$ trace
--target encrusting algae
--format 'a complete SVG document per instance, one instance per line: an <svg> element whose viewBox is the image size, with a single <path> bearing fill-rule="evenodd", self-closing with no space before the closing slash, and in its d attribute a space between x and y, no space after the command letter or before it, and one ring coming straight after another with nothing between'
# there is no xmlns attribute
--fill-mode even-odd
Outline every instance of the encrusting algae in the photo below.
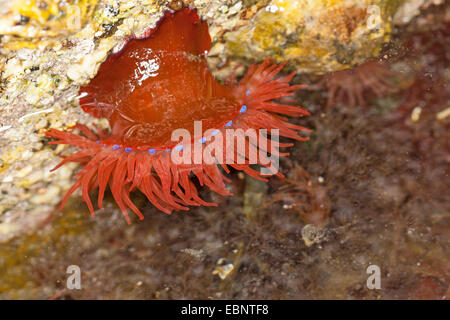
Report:
<svg viewBox="0 0 450 320"><path fill-rule="evenodd" d="M341 70L358 65L375 56L385 42L389 41L392 28L392 18L398 8L404 0L374 0L354 1L338 0L296 1L272 0L262 9L257 12L245 25L225 34L224 39L224 52L234 58L249 59L263 59L267 54L280 61L288 61L290 66L297 71L309 73L323 73Z"/></svg>

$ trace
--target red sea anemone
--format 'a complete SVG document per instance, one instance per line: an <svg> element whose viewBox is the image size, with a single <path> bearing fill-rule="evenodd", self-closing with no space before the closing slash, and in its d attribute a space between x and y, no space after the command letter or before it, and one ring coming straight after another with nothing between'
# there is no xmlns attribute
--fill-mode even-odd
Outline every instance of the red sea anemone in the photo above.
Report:
<svg viewBox="0 0 450 320"><path fill-rule="evenodd" d="M81 187L82 197L94 217L94 208L89 195L90 191L98 188L98 206L102 209L102 201L108 184L115 200L129 223L128 208L143 220L143 215L130 199L130 192L138 188L156 208L168 214L175 210L188 210L188 206L195 205L215 206L199 198L196 184L204 185L221 195L229 195L224 182L228 180L223 174L231 167L263 180L266 174L253 168L254 164L269 168L277 175L282 175L271 166L268 156L283 156L288 154L279 152L279 147L287 147L293 144L277 142L275 134L296 140L306 140L306 128L287 122L286 116L302 117L309 113L300 107L273 101L292 102L293 92L305 86L289 84L294 74L282 77L276 77L284 65L271 65L269 59L258 65L252 65L245 76L237 83L232 76L224 86L214 79L207 66L205 55L210 48L211 42L206 22L200 20L195 10L185 8L175 12L168 12L147 38L130 40L121 52L111 55L100 67L97 75L89 84L80 88L80 104L84 111L97 118L106 118L110 125L110 132L97 129L93 131L80 124L76 126L83 135L51 129L47 132L47 136L58 139L51 144L66 144L78 147L79 151L65 158L54 170L68 162L81 162L84 166L75 176L76 182L67 192L62 202L61 207L75 190ZM194 138L180 142L172 140L173 131L182 128ZM210 152L212 159L197 158L193 149ZM217 137L228 137L228 129L235 129L232 144ZM245 149L234 148L234 138L245 141ZM271 132L256 135L246 134L249 129L256 130L265 129ZM195 122L201 123L206 132L196 132Z"/></svg>
<svg viewBox="0 0 450 320"><path fill-rule="evenodd" d="M390 70L388 65L384 62L372 60L350 70L344 70L328 74L316 85L319 87L325 87L328 93L327 108L331 107L337 103L342 103L347 105L351 108L358 106L365 106L366 102L367 96L373 94L378 97L382 97L387 94L395 93L398 89L392 84L391 77L399 76L396 72Z"/></svg>

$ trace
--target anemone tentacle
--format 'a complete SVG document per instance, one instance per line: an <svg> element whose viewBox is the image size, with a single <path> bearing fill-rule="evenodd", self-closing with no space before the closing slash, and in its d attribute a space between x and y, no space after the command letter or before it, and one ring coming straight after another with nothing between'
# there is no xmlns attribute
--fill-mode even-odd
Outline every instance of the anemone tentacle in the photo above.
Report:
<svg viewBox="0 0 450 320"><path fill-rule="evenodd" d="M105 145L101 142L108 137L106 133L96 127L95 132L83 125L79 124L73 128L78 129L84 136L70 132L52 129L47 132L46 136L57 139L49 143L72 145L80 150L64 158L53 170L69 162L79 162L85 165L75 176L76 181L63 198L60 208L64 207L69 196L79 188L93 217L95 210L88 193L94 189L98 189L98 207L102 209L105 192L108 185L114 198L129 224L128 210L132 211L142 220L143 215L130 198L130 192L136 189L140 190L155 207L168 214L175 210L188 210L190 206L214 206L218 205L201 199L194 181L221 195L232 195L225 186L229 180L225 175L230 167L243 172L257 179L266 180L266 176L252 167L251 154L258 154L256 164L267 168L269 159L264 154L270 153L275 156L286 156L290 153L280 152L280 148L289 147L294 144L280 142L271 139L270 129L279 129L279 136L300 141L308 140L309 129L288 122L286 116L299 117L310 115L306 110L298 106L282 103L281 101L291 101L295 91L306 86L289 84L294 74L276 78L285 64L271 64L268 58L264 63L251 65L246 76L239 81L233 90L237 100L242 102L245 107L231 122L229 126L217 129L225 136L225 129L242 129L244 132L249 129L267 129L268 133L255 138L238 133L238 137L245 139L247 147L243 153L236 150L224 140L221 146L221 155L213 153L217 163L209 164L204 162L196 164L191 154L191 164L176 164L170 157L170 151L163 150L151 151ZM240 157L241 163L225 163L230 153L233 159ZM206 141L202 145L203 151L212 141ZM282 176L278 171L272 173Z"/></svg>

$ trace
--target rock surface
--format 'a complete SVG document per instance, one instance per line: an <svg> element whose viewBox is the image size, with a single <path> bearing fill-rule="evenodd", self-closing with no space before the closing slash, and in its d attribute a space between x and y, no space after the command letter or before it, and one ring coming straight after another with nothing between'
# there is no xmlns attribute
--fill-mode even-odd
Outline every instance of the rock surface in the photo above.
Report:
<svg viewBox="0 0 450 320"><path fill-rule="evenodd" d="M407 79L417 77L417 84L381 98L369 97L366 106L352 109L345 105L326 109L326 91L301 91L297 98L313 115L302 120L314 131L309 142L296 145L290 157L281 166L288 180L271 179L269 184L258 184L237 174L230 175L230 190L235 196L226 198L211 194L211 200L220 204L215 208L194 208L189 213L164 215L138 195L132 196L147 218L128 226L108 193L104 209L91 219L84 203L74 194L62 213L55 209L63 192L72 182L72 168L62 168L52 175L48 170L59 161L55 155L66 150L50 148L41 133L50 126L63 128L77 121L85 123L92 121L81 111L75 98L80 84L94 74L92 70L107 52L104 48L119 45L122 39L99 38L92 42L80 40L94 37L89 23L60 37L71 42L61 42L56 34L25 40L7 35L2 36L2 72L0 115L0 159L0 232L2 240L18 235L9 241L0 243L0 299L361 299L448 299L450 280L448 234L450 224L448 191L449 135L449 116L448 95L449 71L448 56L450 40L441 20L448 24L450 6L425 11L393 37L395 42L409 39L405 54L389 62L392 69L403 74ZM222 26L231 31L242 15L222 8L224 2L193 1L209 22L216 44L220 44ZM67 269L71 265L79 266L82 273L82 290L71 290L66 287ZM369 290L366 286L369 265L378 265L382 272L382 290ZM121 13L114 9L112 13L123 14L123 21L110 31L131 33L133 29L122 25L133 6ZM68 79L67 72L73 64L79 66L87 65L76 80ZM217 73L226 77L228 65L217 64L211 59ZM117 2L98 2L92 15L109 3L115 6ZM1 0L0 15L4 17L8 3ZM311 224L325 220L323 228L311 228ZM243 2L242 8L252 7L257 1ZM157 9L147 17L159 16L161 11ZM238 1L227 1L227 8L233 7ZM301 168L308 174L297 174L295 168Z"/></svg>

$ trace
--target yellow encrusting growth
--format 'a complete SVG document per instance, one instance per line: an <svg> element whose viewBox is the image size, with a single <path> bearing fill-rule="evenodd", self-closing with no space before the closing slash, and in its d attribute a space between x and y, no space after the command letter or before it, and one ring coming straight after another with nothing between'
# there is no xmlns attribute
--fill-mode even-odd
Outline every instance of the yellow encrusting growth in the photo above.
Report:
<svg viewBox="0 0 450 320"><path fill-rule="evenodd" d="M20 0L12 2L9 8L9 13L0 17L0 34L5 35L13 35L30 40L35 37L54 37L60 35L66 35L74 32L80 29L88 20L95 8L98 0L83 0L63 2L56 0L37 1L35 0ZM22 44L26 45L26 42Z"/></svg>
<svg viewBox="0 0 450 320"><path fill-rule="evenodd" d="M279 61L289 61L291 66L303 72L322 73L344 69L364 62L377 54L382 44L390 38L392 16L403 0L367 0L357 1L335 0L304 0L300 1L272 0L268 5L259 10L255 16L244 26L225 35L225 47L229 54L234 57L263 59L267 55L274 57Z"/></svg>

